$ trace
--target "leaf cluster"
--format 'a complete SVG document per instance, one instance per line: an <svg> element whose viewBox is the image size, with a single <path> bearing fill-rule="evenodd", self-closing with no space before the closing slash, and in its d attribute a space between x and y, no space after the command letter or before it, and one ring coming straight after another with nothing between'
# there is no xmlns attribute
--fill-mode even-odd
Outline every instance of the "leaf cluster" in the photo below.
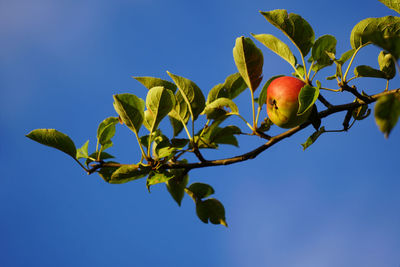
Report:
<svg viewBox="0 0 400 267"><path fill-rule="evenodd" d="M263 17L285 35L297 50L294 54L289 45L272 34L252 34L253 38L282 58L293 68L293 75L305 83L298 96L299 107L296 113L300 115L311 109L311 115L308 121L276 136L266 134L273 124L268 118L260 118L262 110L266 102L269 84L275 79L284 75L272 76L262 86L264 57L261 49L257 47L252 38L242 36L237 38L233 50L233 58L238 72L228 76L225 81L214 86L206 96L196 83L187 78L168 72L170 81L154 77L132 77L147 89L146 99L142 99L131 93L117 94L113 96L113 103L116 114L101 121L98 127L95 148L89 153L89 139L78 149L70 137L54 129L37 129L30 132L27 137L42 144L58 149L73 158L88 174L97 173L106 183L121 184L140 179L146 179L146 186L149 192L152 186L163 183L174 200L180 205L186 193L195 203L197 215L202 222L227 225L224 207L220 201L210 197L215 191L209 184L196 182L189 185L189 172L195 168L232 164L253 158L273 145L310 125L314 125L315 131L302 145L304 151L313 144L324 133L348 131L356 121L364 120L371 112L370 104L376 101L373 114L380 130L388 137L400 117L400 89L389 90L389 81L395 77L400 55L400 17L388 16L380 18L368 18L355 25L351 33L350 42L351 48L337 57L336 52L337 39L333 36L327 34L316 38L312 26L300 15L281 10L261 12ZM112 147L118 123L130 128L138 143L140 159L136 162L125 164L115 161L114 156L104 151ZM225 159L207 160L203 155L204 149L218 149L223 145L239 146L238 135L252 136L267 140L262 146L241 155ZM366 77L383 79L387 84L380 94L374 95L359 92L355 85L349 84L357 79ZM375 45L381 49L377 58L379 69L365 65L353 66L357 53L366 45ZM327 101L322 94L322 90L351 93L355 98L353 103L334 105ZM346 111L343 121L343 129L326 131L327 125L321 126L323 118L337 112ZM249 89L252 120L248 120L241 115L235 98ZM325 88L321 81L314 79L321 70L333 65L334 73L328 80L337 79L338 89ZM381 0L386 5L399 13L399 1ZM172 131L160 129L161 122L168 118ZM239 125L229 124L233 116L244 122ZM318 113L317 103L318 99L326 109ZM349 71L353 67L354 77L348 79ZM188 162L194 156L198 162ZM166 132L173 132L170 136Z"/></svg>

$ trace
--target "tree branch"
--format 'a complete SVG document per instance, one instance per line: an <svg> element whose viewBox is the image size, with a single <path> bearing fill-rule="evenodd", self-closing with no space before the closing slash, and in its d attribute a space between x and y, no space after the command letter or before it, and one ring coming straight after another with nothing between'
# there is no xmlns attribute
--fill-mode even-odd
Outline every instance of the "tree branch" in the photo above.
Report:
<svg viewBox="0 0 400 267"><path fill-rule="evenodd" d="M193 169L207 167L224 165L228 165L256 158L261 153L277 143L291 136L312 124L310 120L300 125L290 129L276 136L270 137L269 141L253 150L243 154L229 158L196 162L194 163L185 163L173 162L160 166L160 169L184 169L188 171ZM340 105L332 105L328 108L318 113L318 118L324 118L336 113L346 111L350 111L361 106L361 105L373 103L380 97L386 95L400 93L400 88L398 88L373 95L363 99L358 99L358 101ZM122 166L123 164L101 162L93 166L88 172L88 175L103 167L111 167Z"/></svg>
<svg viewBox="0 0 400 267"><path fill-rule="evenodd" d="M282 140L287 138L312 124L308 121L296 127L292 128L285 132L271 138L268 142L253 150L244 154L229 158L209 161L205 162L189 163L185 164L181 163L173 163L162 166L161 168L168 169L182 168L189 169L193 169L205 167L224 165L229 165L235 163L244 161L255 158L261 153ZM329 108L318 113L319 118L324 118L335 113L352 110L364 104L369 104L376 101L379 97L390 94L400 93L400 88L388 91L387 91L374 95L370 96L366 103L362 100L345 104L339 105L333 105Z"/></svg>

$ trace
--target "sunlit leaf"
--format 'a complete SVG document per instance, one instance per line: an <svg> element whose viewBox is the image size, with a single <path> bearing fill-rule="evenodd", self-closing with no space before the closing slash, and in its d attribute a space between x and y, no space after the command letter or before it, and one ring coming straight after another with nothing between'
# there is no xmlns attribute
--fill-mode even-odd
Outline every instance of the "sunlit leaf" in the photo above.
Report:
<svg viewBox="0 0 400 267"><path fill-rule="evenodd" d="M119 94L113 96L114 100L114 107L116 111L119 115L124 124L130 129L137 134L143 122L144 116L145 103L144 103L143 99L139 98L132 94L124 93L126 94Z"/></svg>
<svg viewBox="0 0 400 267"><path fill-rule="evenodd" d="M381 51L378 57L378 61L380 68L380 69L385 75L386 79L388 79L389 80L394 78L396 73L395 59L394 59L392 55L384 51Z"/></svg>
<svg viewBox="0 0 400 267"><path fill-rule="evenodd" d="M172 173L174 177L170 179L166 182L166 185L167 189L173 198L178 204L180 206L185 193L185 189L187 185L189 180L189 176L185 170L183 169L172 169L170 172ZM186 163L187 163L186 159L185 161L180 161Z"/></svg>
<svg viewBox="0 0 400 267"><path fill-rule="evenodd" d="M301 52L303 56L306 56L309 52L313 44L315 36L312 28L307 21L300 16L296 14L292 13L288 14L286 10L274 10L266 12L260 12L269 22L280 30L298 47Z"/></svg>
<svg viewBox="0 0 400 267"><path fill-rule="evenodd" d="M281 57L294 67L295 66L297 61L295 57L290 49L286 44L276 37L270 34L260 34L256 35L253 35L253 37L263 44L272 51Z"/></svg>
<svg viewBox="0 0 400 267"><path fill-rule="evenodd" d="M192 81L186 78L175 75L167 71L168 74L173 80L179 89L177 93L176 92L177 105L175 105L179 107L179 111L175 110L180 116L182 119L186 116L182 116L181 111L181 106L183 102L182 98L187 105L188 110L193 120L196 120L199 115L203 110L205 106L205 99L203 94L199 87Z"/></svg>
<svg viewBox="0 0 400 267"><path fill-rule="evenodd" d="M209 220L212 224L221 224L225 226L227 226L225 215L225 211L224 207L221 202L214 198L211 198L204 201L199 201L196 205L196 212L199 218L202 222L207 223L208 223Z"/></svg>
<svg viewBox="0 0 400 267"><path fill-rule="evenodd" d="M111 139L115 134L115 126L119 121L118 117L109 117L104 120L99 124L97 132L97 137L99 144L103 146L107 143L109 143Z"/></svg>
<svg viewBox="0 0 400 267"><path fill-rule="evenodd" d="M149 131L152 132L157 129L159 124L164 117L174 108L175 104L175 97L171 90L166 89L163 87L158 86L153 88L149 90L146 99L146 104L147 110L149 114L145 114L146 122L149 126Z"/></svg>
<svg viewBox="0 0 400 267"><path fill-rule="evenodd" d="M400 1L398 0L378 0L389 8L392 9L398 13L400 13Z"/></svg>
<svg viewBox="0 0 400 267"><path fill-rule="evenodd" d="M124 183L142 178L148 175L149 174L151 169L147 168L145 168L142 166L138 164L133 164L129 165L124 165L120 167L113 173L109 182L115 184L119 184Z"/></svg>
<svg viewBox="0 0 400 267"><path fill-rule="evenodd" d="M184 138L173 138L169 141L171 141L171 145L176 148L179 149L181 149L185 147L189 142L189 140Z"/></svg>
<svg viewBox="0 0 400 267"><path fill-rule="evenodd" d="M184 127L181 121L176 118L178 115L176 115L177 113L174 114L174 115L170 115L173 113L171 112L169 116L170 123L173 129L173 136L177 136L183 129ZM176 116L176 117L173 116L175 115Z"/></svg>
<svg viewBox="0 0 400 267"><path fill-rule="evenodd" d="M153 149L153 153L156 158L162 158L167 157L171 158L173 155L174 151L178 150L177 149L177 148L171 145L170 141L166 136L162 135L157 137L154 139Z"/></svg>
<svg viewBox="0 0 400 267"><path fill-rule="evenodd" d="M194 183L189 186L188 189L190 191L194 194L197 199L202 199L207 197L215 193L214 189L209 185L204 183L200 183L196 182L198 183Z"/></svg>
<svg viewBox="0 0 400 267"><path fill-rule="evenodd" d="M297 78L302 79L303 79L303 78L305 75L305 70L303 65L299 65L299 63L296 67L297 72L293 73L293 76L294 74Z"/></svg>
<svg viewBox="0 0 400 267"><path fill-rule="evenodd" d="M173 178L174 176L173 174L167 171L152 171L149 176L147 180L146 185L149 190L150 186L161 183L164 183Z"/></svg>
<svg viewBox="0 0 400 267"><path fill-rule="evenodd" d="M169 81L164 80L159 78L151 77L132 77L135 79L145 86L148 90L153 89L151 88L160 86L170 90L173 92L175 92L177 88L175 84Z"/></svg>
<svg viewBox="0 0 400 267"><path fill-rule="evenodd" d="M254 43L250 38L246 38L242 36L236 39L235 47L233 49L233 54L235 63L238 70L244 80L249 88L254 92L258 87L261 82L262 78L263 59L263 55L261 51Z"/></svg>
<svg viewBox="0 0 400 267"><path fill-rule="evenodd" d="M325 128L323 127L320 128L320 129L315 132L310 136L308 138L305 143L301 144L303 148L303 151L313 144L318 138L319 136L325 132Z"/></svg>
<svg viewBox="0 0 400 267"><path fill-rule="evenodd" d="M77 159L84 158L85 158L85 159L89 157L88 153L88 149L89 141L88 139L83 146L77 149L76 157Z"/></svg>
<svg viewBox="0 0 400 267"><path fill-rule="evenodd" d="M312 51L310 61L315 61L313 69L314 71L318 71L323 68L332 64L333 63L332 56L333 58L336 52L336 44L337 42L334 36L328 35L323 35L315 41L314 46L313 44Z"/></svg>
<svg viewBox="0 0 400 267"><path fill-rule="evenodd" d="M350 41L352 48L356 49L360 47L369 43L372 43L382 48L393 55L397 60L400 56L400 17L386 16L387 17L373 18L368 18L358 23L353 29L351 33Z"/></svg>
<svg viewBox="0 0 400 267"><path fill-rule="evenodd" d="M239 72L228 76L223 84L219 84L213 87L208 94L206 104L208 104L212 102L218 98L223 97L231 99L233 99L239 95L241 93L248 87Z"/></svg>
<svg viewBox="0 0 400 267"><path fill-rule="evenodd" d="M347 51L342 54L339 60L337 60L339 64L340 63L342 65L350 59L354 54L356 50L357 49L351 49Z"/></svg>
<svg viewBox="0 0 400 267"><path fill-rule="evenodd" d="M386 138L387 138L399 119L400 113L400 94L391 94L380 97L375 104L375 109L374 113L376 122L379 128L384 134Z"/></svg>
<svg viewBox="0 0 400 267"><path fill-rule="evenodd" d="M69 136L65 134L54 129L35 129L25 136L41 144L55 148L65 153L74 158L76 158L77 151L74 143Z"/></svg>
<svg viewBox="0 0 400 267"><path fill-rule="evenodd" d="M115 166L106 166L108 167L104 167L99 170L98 173L101 178L108 183L110 183L111 177L114 172L119 168ZM110 161L106 163L118 163L114 162Z"/></svg>
<svg viewBox="0 0 400 267"><path fill-rule="evenodd" d="M239 111L237 106L231 99L227 98L221 97L206 105L205 110L204 108L203 114L207 114L207 119L215 119L221 116L239 114Z"/></svg>
<svg viewBox="0 0 400 267"><path fill-rule="evenodd" d="M303 114L310 108L311 108L318 98L319 94L319 88L308 85L305 85L301 90L298 97L299 103L299 108L297 114L299 115Z"/></svg>
<svg viewBox="0 0 400 267"><path fill-rule="evenodd" d="M386 79L386 74L383 72L379 70L373 68L369 66L363 65L359 65L361 66L358 66L354 69L354 73L356 77L369 77L378 78L382 78Z"/></svg>

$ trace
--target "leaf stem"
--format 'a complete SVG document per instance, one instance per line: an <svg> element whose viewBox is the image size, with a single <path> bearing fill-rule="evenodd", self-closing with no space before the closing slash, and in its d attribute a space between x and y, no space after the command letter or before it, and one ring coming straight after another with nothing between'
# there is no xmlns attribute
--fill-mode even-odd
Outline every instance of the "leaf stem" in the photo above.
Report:
<svg viewBox="0 0 400 267"><path fill-rule="evenodd" d="M308 72L307 77L310 77L312 69L313 66L315 61L313 60L311 64ZM311 83L313 78L315 77L316 73L315 71L314 74L312 78L308 80L310 80L310 84Z"/></svg>
<svg viewBox="0 0 400 267"><path fill-rule="evenodd" d="M303 54L300 49L299 46L298 48L300 52L301 57L303 65L305 78L305 82L306 84L310 84L309 76L307 72L307 68L305 62L305 60Z"/></svg>
<svg viewBox="0 0 400 267"><path fill-rule="evenodd" d="M88 172L88 170L78 159L74 158L75 161L87 172Z"/></svg>
<svg viewBox="0 0 400 267"><path fill-rule="evenodd" d="M346 80L347 76L351 66L355 58L355 57L360 50L362 48L369 44L370 43L365 43L367 44L364 44L357 48L352 56L352 57L348 65L344 75L342 79L343 84L344 83L349 82L347 81Z"/></svg>
<svg viewBox="0 0 400 267"><path fill-rule="evenodd" d="M263 108L259 105L257 109L256 124L257 126L258 124L259 116L262 109Z"/></svg>
<svg viewBox="0 0 400 267"><path fill-rule="evenodd" d="M251 93L252 110L253 122L253 127L251 128L254 133L257 128L256 119L255 111L254 94L253 90L250 89Z"/></svg>
<svg viewBox="0 0 400 267"><path fill-rule="evenodd" d="M337 89L333 89L322 87L320 87L320 89L334 92L340 92L343 90L341 88Z"/></svg>
<svg viewBox="0 0 400 267"><path fill-rule="evenodd" d="M253 127L246 121L246 119L239 114L236 114L239 118L243 120L250 129L251 130L253 131Z"/></svg>
<svg viewBox="0 0 400 267"><path fill-rule="evenodd" d="M141 149L142 157L145 158L148 162L150 157L147 157L147 156L140 141L140 139L137 132L135 130L134 134L135 133L136 138L139 145L140 151Z"/></svg>
<svg viewBox="0 0 400 267"><path fill-rule="evenodd" d="M350 82L350 81L355 79L359 77L354 76L354 77L351 78L347 80L347 83Z"/></svg>
<svg viewBox="0 0 400 267"><path fill-rule="evenodd" d="M188 137L191 142L192 140L192 138L188 129L186 125L182 119L181 117L181 121L183 125Z"/></svg>

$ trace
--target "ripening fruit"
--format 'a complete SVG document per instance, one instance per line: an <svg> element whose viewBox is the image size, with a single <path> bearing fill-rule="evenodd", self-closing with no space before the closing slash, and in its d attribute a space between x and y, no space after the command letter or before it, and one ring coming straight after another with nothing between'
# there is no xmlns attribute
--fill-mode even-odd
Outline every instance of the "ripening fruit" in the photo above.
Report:
<svg viewBox="0 0 400 267"><path fill-rule="evenodd" d="M270 84L267 89L267 112L268 116L273 123L278 126L284 128L292 128L305 122L308 118L311 112L311 108L301 115L296 115L299 107L298 96L301 89L305 84L304 82L296 78L287 76L283 76L275 79Z"/></svg>

